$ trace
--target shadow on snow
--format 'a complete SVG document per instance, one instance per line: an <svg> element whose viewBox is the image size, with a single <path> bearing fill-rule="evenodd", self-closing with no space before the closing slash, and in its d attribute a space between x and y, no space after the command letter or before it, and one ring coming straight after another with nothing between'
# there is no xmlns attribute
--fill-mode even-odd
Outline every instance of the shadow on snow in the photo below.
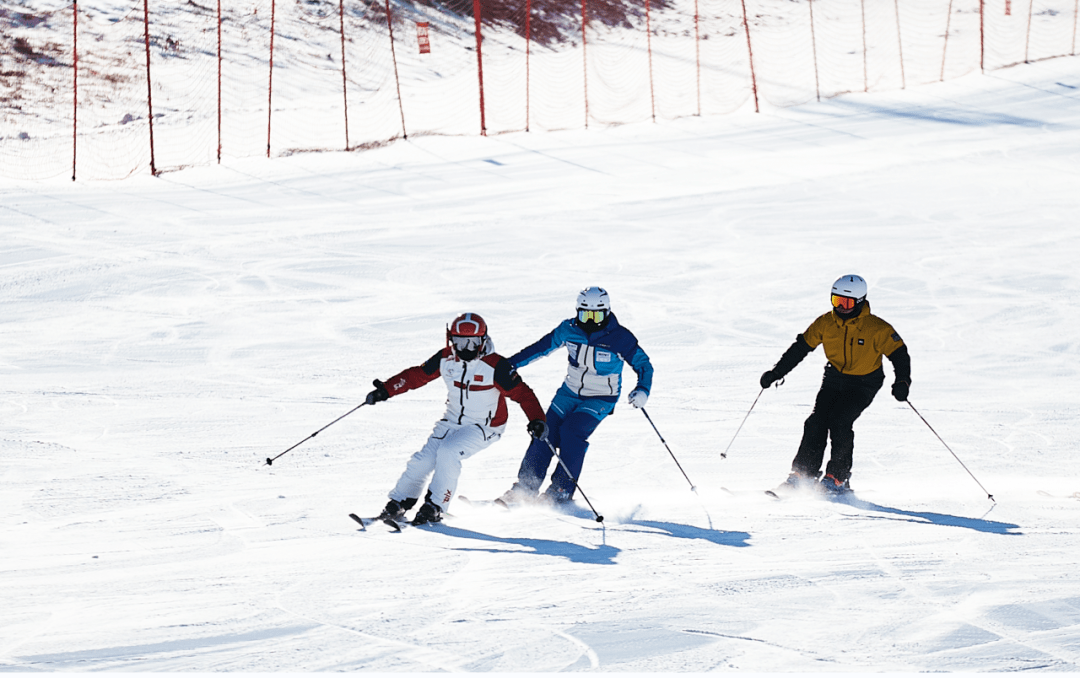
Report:
<svg viewBox="0 0 1080 678"><path fill-rule="evenodd" d="M573 562L599 564L614 564L614 559L622 550L605 544L597 547L590 547L568 542L520 537L500 537L461 528L448 526L444 523L437 528L440 533L455 537L526 547L532 551L521 551L514 549L490 548L456 548L452 550L498 553L527 553L550 556L563 557Z"/></svg>
<svg viewBox="0 0 1080 678"><path fill-rule="evenodd" d="M947 514L921 511L911 511L882 505L856 498L850 498L841 501L853 507L900 517L872 516L867 517L885 520L901 520L907 522L923 523L954 527L960 527L993 534L1012 535L1019 535L1023 533L1015 531L1021 526L1015 524L988 520L984 518L969 518Z"/></svg>
<svg viewBox="0 0 1080 678"><path fill-rule="evenodd" d="M649 532L642 530L620 530L656 534L653 530L659 530L673 537L687 539L700 539L724 546L741 547L747 547L750 534L742 531L726 531L702 528L683 524L642 520L631 520L622 524L652 528Z"/></svg>

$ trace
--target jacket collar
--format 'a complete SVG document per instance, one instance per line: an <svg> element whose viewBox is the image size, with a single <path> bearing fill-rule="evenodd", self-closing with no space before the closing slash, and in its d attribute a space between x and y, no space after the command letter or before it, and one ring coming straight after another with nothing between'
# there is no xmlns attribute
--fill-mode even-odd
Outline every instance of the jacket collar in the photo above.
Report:
<svg viewBox="0 0 1080 678"><path fill-rule="evenodd" d="M858 323L863 317L870 315L870 304L868 300L863 302L863 306L858 315L848 319L841 318L835 311L831 311L830 314L833 320L838 326L842 327L846 324L849 325Z"/></svg>
<svg viewBox="0 0 1080 678"><path fill-rule="evenodd" d="M568 319L574 329L586 337L590 342L596 339L605 337L609 335L620 326L617 318L614 313L610 313L608 322L603 328L592 333L588 333L577 324L576 316Z"/></svg>

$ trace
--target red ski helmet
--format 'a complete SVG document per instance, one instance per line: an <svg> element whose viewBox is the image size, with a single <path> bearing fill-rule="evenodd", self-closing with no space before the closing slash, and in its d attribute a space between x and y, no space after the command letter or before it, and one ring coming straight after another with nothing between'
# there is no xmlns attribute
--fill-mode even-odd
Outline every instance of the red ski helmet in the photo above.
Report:
<svg viewBox="0 0 1080 678"><path fill-rule="evenodd" d="M465 313L456 317L447 328L447 341L458 358L466 361L475 359L480 353L487 338L487 326L482 317L474 313Z"/></svg>

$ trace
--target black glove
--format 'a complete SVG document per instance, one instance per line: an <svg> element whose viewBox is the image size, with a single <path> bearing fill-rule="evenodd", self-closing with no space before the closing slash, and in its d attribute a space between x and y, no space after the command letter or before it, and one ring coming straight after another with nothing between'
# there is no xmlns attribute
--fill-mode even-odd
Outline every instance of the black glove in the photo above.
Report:
<svg viewBox="0 0 1080 678"><path fill-rule="evenodd" d="M892 394L896 400L901 402L906 401L909 394L909 383L902 381L897 381L892 386Z"/></svg>
<svg viewBox="0 0 1080 678"><path fill-rule="evenodd" d="M365 397L365 405L373 405L379 402L385 401L389 398L389 394L384 385L380 380L377 379L372 382L377 387Z"/></svg>
<svg viewBox="0 0 1080 678"><path fill-rule="evenodd" d="M547 429L547 424L542 420L537 419L529 422L527 428L528 433L535 439L542 440L546 439Z"/></svg>
<svg viewBox="0 0 1080 678"><path fill-rule="evenodd" d="M775 371L769 370L762 374L760 381L761 388L764 389L768 388L781 377L774 372Z"/></svg>

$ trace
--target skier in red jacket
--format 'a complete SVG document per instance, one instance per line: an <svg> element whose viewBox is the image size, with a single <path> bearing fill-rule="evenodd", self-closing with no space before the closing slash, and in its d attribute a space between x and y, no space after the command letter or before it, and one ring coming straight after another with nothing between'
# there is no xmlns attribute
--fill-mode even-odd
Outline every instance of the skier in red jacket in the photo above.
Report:
<svg viewBox="0 0 1080 678"><path fill-rule="evenodd" d="M505 358L494 352L485 321L476 313L467 313L456 317L447 329L447 345L421 365L408 368L384 381L374 380L375 389L367 395L366 404L374 404L429 383L441 375L448 389L447 411L436 424L426 444L410 458L402 475L388 495L390 499L379 519L403 520L406 511L416 504L427 479L431 477L424 503L411 522L415 525L440 521L456 490L463 460L485 449L500 438L508 418L506 397L518 403L529 420L527 430L532 437L541 439L546 436L545 414L534 393Z"/></svg>

